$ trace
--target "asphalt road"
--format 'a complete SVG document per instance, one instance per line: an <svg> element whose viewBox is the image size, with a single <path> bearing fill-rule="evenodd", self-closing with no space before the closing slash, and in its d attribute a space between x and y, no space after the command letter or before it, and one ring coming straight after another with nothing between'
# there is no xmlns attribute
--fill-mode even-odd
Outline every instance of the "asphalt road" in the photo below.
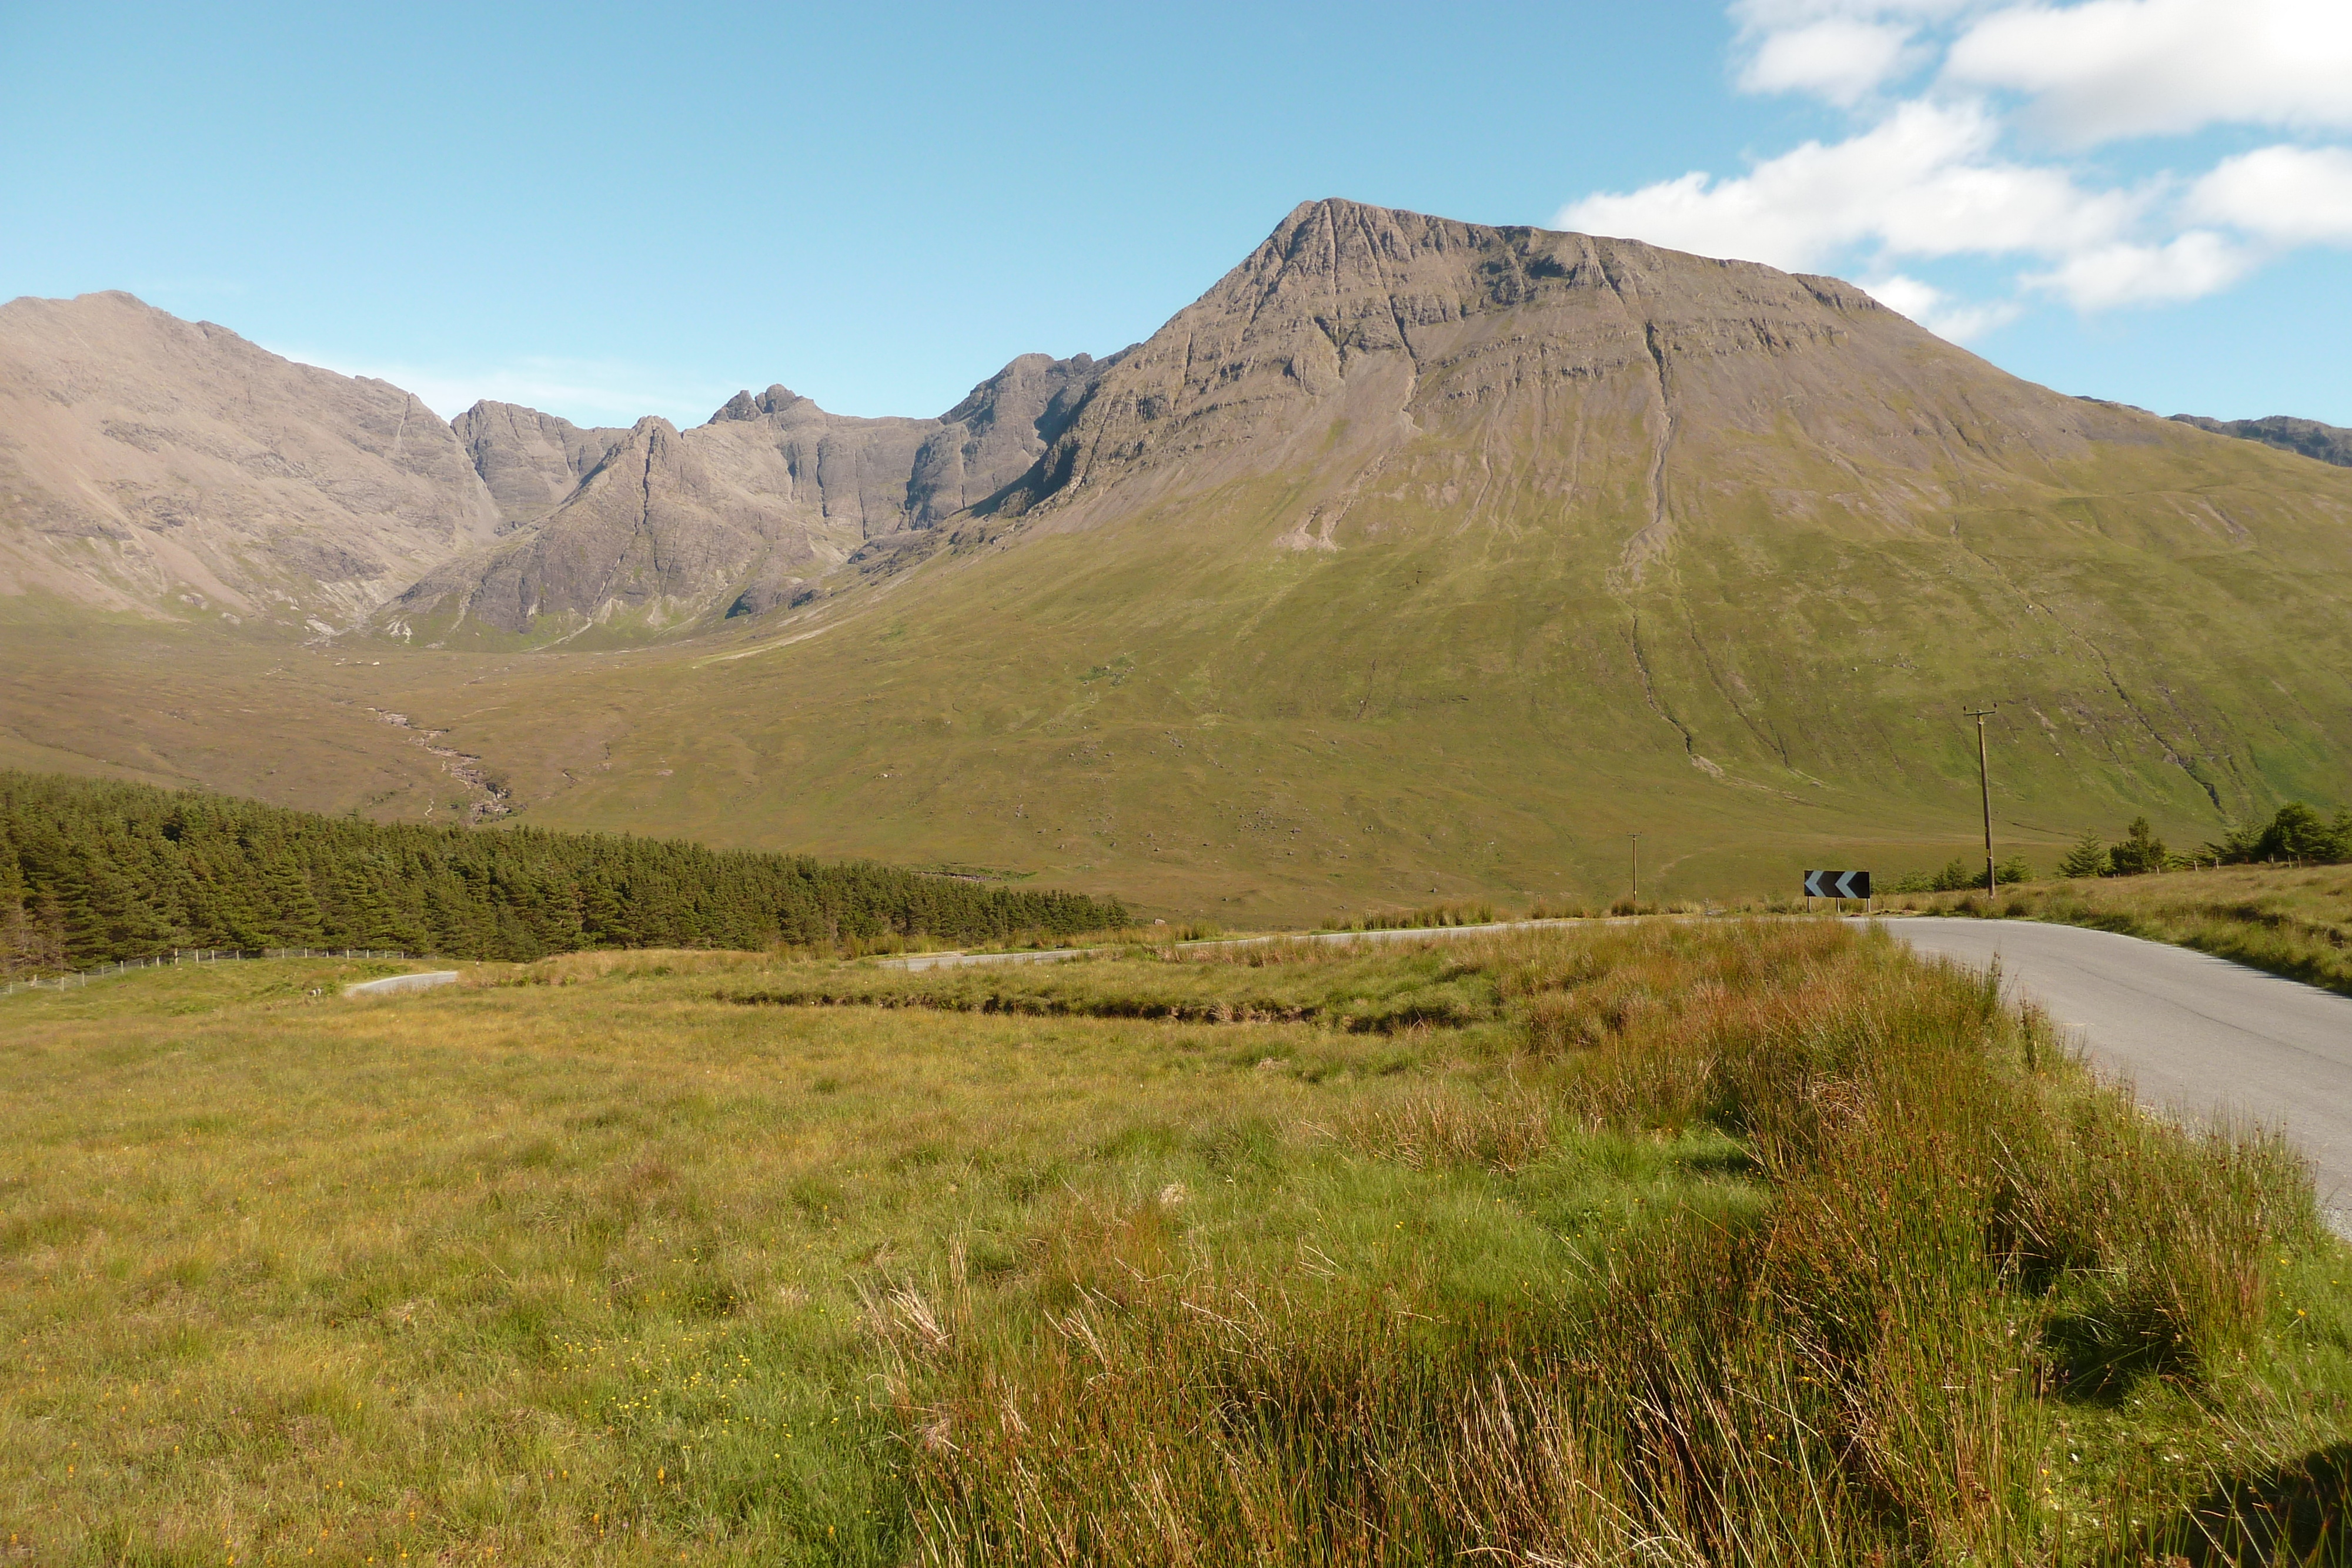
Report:
<svg viewBox="0 0 2352 1568"><path fill-rule="evenodd" d="M2352 1235L2352 999L2194 951L2105 932L2036 922L1910 917L1883 921L1888 931L1920 951L1980 967L1998 958L2007 987L2043 1005L2057 1024L2079 1035L2095 1066L2130 1083L2141 1099L2189 1118L2242 1118L2281 1128L2313 1163L2323 1204L2337 1231Z"/></svg>

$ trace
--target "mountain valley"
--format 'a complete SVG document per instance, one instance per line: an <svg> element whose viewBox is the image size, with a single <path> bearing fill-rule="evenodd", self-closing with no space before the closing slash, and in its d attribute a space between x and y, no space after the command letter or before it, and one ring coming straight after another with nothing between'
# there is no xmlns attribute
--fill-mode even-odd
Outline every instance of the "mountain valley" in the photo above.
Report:
<svg viewBox="0 0 2352 1568"><path fill-rule="evenodd" d="M1777 887L1798 865L1937 863L1975 838L1974 734L1958 711L1990 700L2003 846L2046 856L2087 824L2144 812L2187 842L2293 796L2336 803L2352 739L2352 469L2030 384L1937 339L1848 284L1586 235L1490 228L1328 200L1302 205L1246 260L1145 342L1103 360L1022 356L938 420L835 416L781 387L737 396L706 425L586 429L514 405L481 403L446 424L396 389L295 365L115 295L0 306L0 629L13 678L0 705L0 762L211 786L327 810L488 817L951 867L1126 895L1148 909L1269 922L1444 896L1611 896L1642 833L1645 896L1697 897Z"/></svg>

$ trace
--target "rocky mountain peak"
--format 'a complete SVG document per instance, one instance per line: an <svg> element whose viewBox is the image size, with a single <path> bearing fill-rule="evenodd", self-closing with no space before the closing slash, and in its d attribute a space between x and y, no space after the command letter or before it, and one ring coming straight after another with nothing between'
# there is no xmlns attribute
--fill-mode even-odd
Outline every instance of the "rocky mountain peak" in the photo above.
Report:
<svg viewBox="0 0 2352 1568"><path fill-rule="evenodd" d="M608 427L583 429L560 417L519 405L484 400L454 419L452 428L499 508L503 531L530 523L552 511L630 435L627 430Z"/></svg>
<svg viewBox="0 0 2352 1568"><path fill-rule="evenodd" d="M1628 454L1652 517L1630 557L1643 558L1673 534L1671 497L1685 434L1780 444L1800 427L1809 439L1864 445L1899 468L1958 452L1972 462L1973 427L1997 416L2004 437L2042 458L2071 452L2120 418L2034 389L1935 339L1847 283L1661 249L1640 242L1522 227L1495 227L1330 199L1301 204L1219 283L1102 376L1034 470L995 504L1011 516L1043 507L1075 507L1071 525L1154 497L1311 465L1334 482L1297 493L1310 538L1354 503L1342 499L1415 442L1466 451L1513 419L1512 444Z"/></svg>
<svg viewBox="0 0 2352 1568"><path fill-rule="evenodd" d="M2294 416L2274 415L2258 419L2222 421L2202 416L2177 414L2170 419L2210 433L2254 441L2336 466L2352 466L2352 430Z"/></svg>
<svg viewBox="0 0 2352 1568"><path fill-rule="evenodd" d="M748 391L740 391L711 416L709 423L749 421L785 413L804 404L810 412L822 413L811 401L780 384L772 384L756 398Z"/></svg>
<svg viewBox="0 0 2352 1568"><path fill-rule="evenodd" d="M499 632L528 632L546 619L573 630L584 622L658 632L710 612L753 613L798 599L877 539L923 549L919 536L1017 480L1066 426L1108 361L1021 355L938 419L837 416L782 384L736 393L704 424L685 432L653 415L628 429L587 432L535 412L486 404L460 418L459 432L509 520L530 524L494 548L451 560L415 583L384 615L384 624L436 641L468 621Z"/></svg>

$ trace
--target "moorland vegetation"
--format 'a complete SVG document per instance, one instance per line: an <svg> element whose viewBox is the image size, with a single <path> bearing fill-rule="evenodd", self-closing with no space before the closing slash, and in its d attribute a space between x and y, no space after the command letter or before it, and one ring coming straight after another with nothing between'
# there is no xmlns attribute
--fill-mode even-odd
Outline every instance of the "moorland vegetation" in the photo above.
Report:
<svg viewBox="0 0 2352 1568"><path fill-rule="evenodd" d="M2002 1006L1998 980L1919 961L1886 935L1823 920L1636 923L1382 942L1149 947L977 975L746 953L597 953L478 967L440 993L345 1003L335 988L383 966L289 961L158 972L0 1000L0 1329L16 1361L0 1393L0 1503L36 1562L1183 1563L2120 1563L2314 1560L2343 1539L2352 1309L2305 1168L2271 1137L2156 1123L2086 1077L2038 1017Z"/></svg>
<svg viewBox="0 0 2352 1568"><path fill-rule="evenodd" d="M681 841L333 818L207 793L0 770L0 973L77 967L183 948L384 947L464 958L525 959L591 947L754 947L868 943L917 936L956 942L1118 928L1128 918L1118 901L915 872L869 862L827 863L804 856L718 851Z"/></svg>

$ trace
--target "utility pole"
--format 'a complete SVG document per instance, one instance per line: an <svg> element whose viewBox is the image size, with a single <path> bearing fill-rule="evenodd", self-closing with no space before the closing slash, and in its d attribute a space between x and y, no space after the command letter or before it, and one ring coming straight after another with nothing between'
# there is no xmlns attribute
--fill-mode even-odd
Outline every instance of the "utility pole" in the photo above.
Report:
<svg viewBox="0 0 2352 1568"><path fill-rule="evenodd" d="M1633 843L1633 914L1639 915L1639 833L1630 834Z"/></svg>
<svg viewBox="0 0 2352 1568"><path fill-rule="evenodd" d="M1989 767L1984 720L1997 710L1999 704L1982 710L1963 710L1965 716L1971 716L1976 720L1979 744L1980 794L1982 799L1984 841L1987 868L1987 893L1989 900L1997 896L1997 883L1992 841L1989 785Z"/></svg>

